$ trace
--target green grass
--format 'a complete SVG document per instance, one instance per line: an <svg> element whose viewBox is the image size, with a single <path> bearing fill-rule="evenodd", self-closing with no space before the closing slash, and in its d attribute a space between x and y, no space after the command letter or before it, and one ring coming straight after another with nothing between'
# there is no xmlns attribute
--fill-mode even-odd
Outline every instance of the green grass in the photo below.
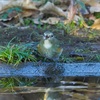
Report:
<svg viewBox="0 0 100 100"><path fill-rule="evenodd" d="M95 12L94 15L96 18L96 19L100 18L100 12Z"/></svg>
<svg viewBox="0 0 100 100"><path fill-rule="evenodd" d="M59 62L66 63L70 63L74 62L73 58L69 57L66 57L62 55L59 59Z"/></svg>
<svg viewBox="0 0 100 100"><path fill-rule="evenodd" d="M24 78L16 78L12 77L10 78L1 78L0 81L0 88L3 89L1 88L6 88L7 89L12 88L12 91L14 87L17 86L32 86L34 82L35 83L37 80L33 78L34 79Z"/></svg>
<svg viewBox="0 0 100 100"><path fill-rule="evenodd" d="M95 22L93 20L89 20L86 22L88 26L90 26Z"/></svg>
<svg viewBox="0 0 100 100"><path fill-rule="evenodd" d="M29 61L36 61L36 59L34 55L31 53L35 52L31 50L32 49L28 47L32 44L25 44L21 45L8 43L8 45L6 46L0 46L0 61L10 64L18 65L19 63Z"/></svg>
<svg viewBox="0 0 100 100"><path fill-rule="evenodd" d="M70 23L65 25L64 23L60 23L56 24L56 26L58 29L62 29L67 33L69 34L72 33L77 29L75 23L73 22Z"/></svg>
<svg viewBox="0 0 100 100"><path fill-rule="evenodd" d="M95 55L91 57L91 60L94 62L100 62L100 54L95 54Z"/></svg>
<svg viewBox="0 0 100 100"><path fill-rule="evenodd" d="M34 23L31 18L25 18L24 21L24 25L28 26L29 25L31 24L34 25Z"/></svg>

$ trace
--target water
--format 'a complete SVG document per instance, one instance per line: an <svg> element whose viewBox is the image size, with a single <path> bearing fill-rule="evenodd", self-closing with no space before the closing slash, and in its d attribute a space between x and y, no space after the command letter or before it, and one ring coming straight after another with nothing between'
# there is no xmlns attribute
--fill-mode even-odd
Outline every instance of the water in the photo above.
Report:
<svg viewBox="0 0 100 100"><path fill-rule="evenodd" d="M0 89L0 100L100 100L100 87L99 82L100 84L99 77L98 78L94 77L87 77L89 78L78 77L77 78L73 77L71 78L66 78L62 80L58 83L57 84L55 83L40 84L35 84L37 85L31 86L16 87L5 89Z"/></svg>

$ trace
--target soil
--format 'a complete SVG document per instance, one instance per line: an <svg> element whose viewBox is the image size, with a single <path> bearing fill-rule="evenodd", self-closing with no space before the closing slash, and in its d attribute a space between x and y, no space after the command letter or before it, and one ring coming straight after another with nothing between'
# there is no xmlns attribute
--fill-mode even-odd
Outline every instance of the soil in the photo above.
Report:
<svg viewBox="0 0 100 100"><path fill-rule="evenodd" d="M13 39L11 43L17 44L26 43L24 44L33 42L36 43L38 43L39 42L41 38L43 33L48 30L54 33L56 38L60 41L61 45L62 46L64 50L61 57L60 61L65 62L100 62L100 33L98 30L97 34L96 34L92 36L94 37L90 38L92 33L88 33L88 32L82 29L81 31L81 29L76 32L78 33L73 33L69 34L62 29L57 28L56 26L52 26L48 25L47 27L42 27L41 25L41 27L34 25L24 29L20 28L1 28L0 31L0 45L7 45L11 40L12 39Z"/></svg>

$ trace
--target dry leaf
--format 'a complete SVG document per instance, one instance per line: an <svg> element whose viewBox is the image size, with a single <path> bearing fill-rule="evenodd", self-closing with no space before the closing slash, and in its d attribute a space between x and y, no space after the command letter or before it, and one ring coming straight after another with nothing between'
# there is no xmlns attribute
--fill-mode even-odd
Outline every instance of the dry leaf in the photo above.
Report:
<svg viewBox="0 0 100 100"><path fill-rule="evenodd" d="M46 20L41 20L42 23L54 24L53 25L58 23L60 20L60 18L52 17L50 17Z"/></svg>
<svg viewBox="0 0 100 100"><path fill-rule="evenodd" d="M47 2L44 6L39 9L39 10L44 13L48 13L51 14L49 13L59 16L57 15L62 16L66 18L67 17L65 12L60 8L56 6L52 3L51 2Z"/></svg>
<svg viewBox="0 0 100 100"><path fill-rule="evenodd" d="M92 6L91 8L90 6L90 12L92 13L96 12L100 12L100 6L96 7Z"/></svg>
<svg viewBox="0 0 100 100"><path fill-rule="evenodd" d="M22 18L23 17L35 16L35 15L39 14L39 11L37 10L25 9L24 8L21 14Z"/></svg>
<svg viewBox="0 0 100 100"><path fill-rule="evenodd" d="M36 24L38 24L42 25L43 23L42 24L38 18L34 19L33 18L33 22Z"/></svg>
<svg viewBox="0 0 100 100"><path fill-rule="evenodd" d="M95 20L93 25L91 26L89 27L93 29L98 29L99 31L100 27L100 18Z"/></svg>
<svg viewBox="0 0 100 100"><path fill-rule="evenodd" d="M0 9L1 11L2 9L1 13L0 17L1 15L0 19L1 18L0 20L3 21L8 21L13 19L11 18L17 18L19 16L24 17L28 17L32 15L34 16L35 14L39 13L39 11L35 6L34 2L33 2L30 0L19 0L21 1L17 0L6 0L8 1L3 2L5 1L0 1L0 6L1 4ZM17 5L17 9L15 8ZM21 9L20 11L18 10Z"/></svg>
<svg viewBox="0 0 100 100"><path fill-rule="evenodd" d="M74 20L76 24L80 19L81 21L81 18L77 15L75 15L73 19L73 22ZM65 24L70 23L70 21L69 20L65 20L64 23ZM68 12L66 12L66 15L68 15Z"/></svg>
<svg viewBox="0 0 100 100"><path fill-rule="evenodd" d="M1 13L0 16L0 21L8 21L12 19L13 18L17 18L20 14L22 11L22 9L17 7L15 7L5 10L5 12Z"/></svg>
<svg viewBox="0 0 100 100"><path fill-rule="evenodd" d="M82 2L88 5L93 6L99 6L100 8L100 0L81 0Z"/></svg>
<svg viewBox="0 0 100 100"><path fill-rule="evenodd" d="M0 0L0 11L2 11L6 9L10 8L14 6L16 6L28 9L32 9L37 10L37 9L34 2L31 0Z"/></svg>
<svg viewBox="0 0 100 100"><path fill-rule="evenodd" d="M77 10L77 6L75 5L74 4L73 0L71 0L70 6L69 7L68 18L69 22L71 22L76 14Z"/></svg>

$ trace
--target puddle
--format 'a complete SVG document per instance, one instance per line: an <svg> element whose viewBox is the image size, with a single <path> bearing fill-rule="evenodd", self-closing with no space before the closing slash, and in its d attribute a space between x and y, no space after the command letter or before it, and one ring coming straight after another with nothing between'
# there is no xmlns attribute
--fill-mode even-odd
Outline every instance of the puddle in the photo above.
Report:
<svg viewBox="0 0 100 100"><path fill-rule="evenodd" d="M85 78L79 77L81 78L73 78L70 80L77 80L75 81L69 81L69 78L68 81L64 80L60 81L60 83L58 84L50 83L50 85L46 85L46 84L40 86L38 85L32 86L28 86L14 87L10 88L0 89L0 100L100 100L100 91L99 78L89 78L89 77L84 79ZM82 79L83 80L85 81L83 83Z"/></svg>

